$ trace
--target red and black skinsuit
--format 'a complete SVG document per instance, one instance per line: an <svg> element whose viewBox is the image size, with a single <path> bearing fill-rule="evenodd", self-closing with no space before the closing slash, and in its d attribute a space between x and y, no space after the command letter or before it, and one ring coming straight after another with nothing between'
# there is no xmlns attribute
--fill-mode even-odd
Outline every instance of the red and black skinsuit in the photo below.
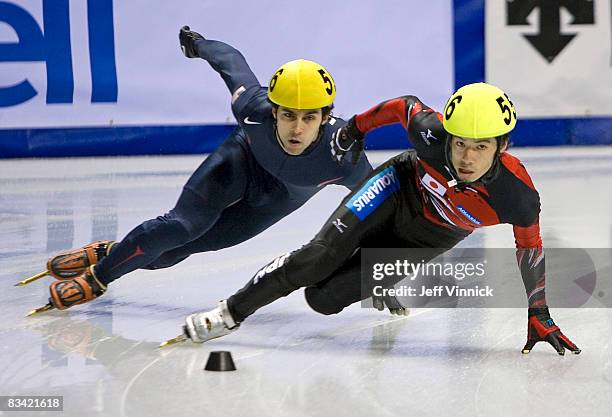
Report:
<svg viewBox="0 0 612 417"><path fill-rule="evenodd" d="M360 274L360 249L366 247L398 247L433 248L432 256L454 246L477 228L504 223L512 224L516 243L518 263L531 307L545 305L545 266L538 221L540 208L539 196L525 168L517 158L505 152L501 153L487 173L475 183L463 183L457 179L448 154L448 135L443 127L441 114L431 109L414 96L404 96L383 103L355 117L355 126L363 133L387 124L402 122L415 149L396 156L379 167L354 191L347 196L312 241L300 249L276 259L260 270L245 287L228 299L228 305L236 321L241 321L259 308L301 287L306 287L306 299L312 308L324 314L332 314L361 299Z"/></svg>

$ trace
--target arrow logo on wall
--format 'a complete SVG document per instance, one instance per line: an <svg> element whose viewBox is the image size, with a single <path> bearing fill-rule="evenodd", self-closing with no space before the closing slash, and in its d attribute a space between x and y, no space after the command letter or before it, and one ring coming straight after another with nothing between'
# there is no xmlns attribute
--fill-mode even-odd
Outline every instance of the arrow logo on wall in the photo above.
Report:
<svg viewBox="0 0 612 417"><path fill-rule="evenodd" d="M561 7L565 8L573 17L570 25L581 24L594 24L594 0L506 0L507 26L524 25L530 25L527 19L534 9L539 8L539 34L522 34L527 40L550 64L576 35L577 33L561 34Z"/></svg>

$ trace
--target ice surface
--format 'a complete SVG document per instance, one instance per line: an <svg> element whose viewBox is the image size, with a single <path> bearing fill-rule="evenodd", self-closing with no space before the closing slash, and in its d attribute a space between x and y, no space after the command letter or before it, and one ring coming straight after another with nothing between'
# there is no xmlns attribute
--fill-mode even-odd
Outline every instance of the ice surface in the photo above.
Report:
<svg viewBox="0 0 612 417"><path fill-rule="evenodd" d="M181 157L48 159L0 161L0 270L2 317L0 324L0 395L64 395L64 412L52 415L83 416L176 416L192 414L210 416L475 416L510 416L609 415L612 408L612 315L608 309L551 309L553 316L566 334L584 350L581 355L558 356L549 345L538 344L527 357L520 354L526 335L525 309L413 309L409 318L395 318L385 313L353 306L336 316L319 316L306 307L301 290L258 311L234 334L202 345L184 344L159 350L159 342L177 335L187 314L212 307L241 287L267 261L310 240L347 191L340 187L328 187L301 209L253 239L235 247L194 256L168 270L136 271L112 284L103 298L65 312L55 311L24 319L25 312L47 303L49 277L22 288L12 284L43 269L46 260L52 253L103 238L120 239L134 226L171 208L185 180L203 159L199 156ZM546 247L612 247L612 148L608 147L513 149L526 165L542 197L541 227ZM509 225L479 230L464 242L466 246L513 247L513 237ZM202 371L211 350L231 350L238 370L222 374ZM393 154L373 152L370 158L379 164ZM554 285L554 276L547 276L548 286ZM515 285L523 287L518 271Z"/></svg>

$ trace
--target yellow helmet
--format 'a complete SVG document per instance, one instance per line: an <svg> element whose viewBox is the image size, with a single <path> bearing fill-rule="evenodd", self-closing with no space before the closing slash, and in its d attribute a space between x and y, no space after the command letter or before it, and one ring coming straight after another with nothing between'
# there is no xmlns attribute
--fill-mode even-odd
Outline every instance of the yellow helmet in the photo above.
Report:
<svg viewBox="0 0 612 417"><path fill-rule="evenodd" d="M316 109L326 107L333 103L336 95L336 87L332 77L322 66L315 62L302 59L298 59L286 63L279 68L269 82L268 97L275 104L289 108L300 109Z"/></svg>
<svg viewBox="0 0 612 417"><path fill-rule="evenodd" d="M449 99L444 109L443 122L444 128L449 134L463 138L480 139L492 138L508 133L515 127L517 119L514 105L502 90L492 85L484 83L475 83L466 85L458 89Z"/></svg>

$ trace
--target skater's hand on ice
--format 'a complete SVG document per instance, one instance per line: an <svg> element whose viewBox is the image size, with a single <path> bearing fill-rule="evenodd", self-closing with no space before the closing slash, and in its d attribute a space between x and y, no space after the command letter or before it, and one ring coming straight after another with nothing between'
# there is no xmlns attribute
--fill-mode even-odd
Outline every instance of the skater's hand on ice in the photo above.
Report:
<svg viewBox="0 0 612 417"><path fill-rule="evenodd" d="M179 34L179 38L181 49L184 55L189 58L194 58L199 57L196 45L195 46L196 41L202 40L205 38L195 31L191 31L189 26L183 26L180 30Z"/></svg>
<svg viewBox="0 0 612 417"><path fill-rule="evenodd" d="M332 156L341 166L344 155L350 151L352 156L351 161L354 166L358 161L364 149L364 135L358 129L355 124L355 117L352 117L346 126L342 127L332 134L332 139L330 143Z"/></svg>
<svg viewBox="0 0 612 417"><path fill-rule="evenodd" d="M559 355L565 355L565 348L578 355L581 351L569 338L565 336L551 318L547 307L528 308L528 335L527 342L522 351L523 354L528 354L536 343L541 341L545 341L552 345Z"/></svg>
<svg viewBox="0 0 612 417"><path fill-rule="evenodd" d="M400 308L389 308L389 312L393 315L404 316L408 316L410 312L410 310L411 309L402 307Z"/></svg>
<svg viewBox="0 0 612 417"><path fill-rule="evenodd" d="M372 296L373 306L378 310L383 312L386 306L392 315L404 316L408 316L410 311L409 308L404 308L396 297L386 296L384 297Z"/></svg>

